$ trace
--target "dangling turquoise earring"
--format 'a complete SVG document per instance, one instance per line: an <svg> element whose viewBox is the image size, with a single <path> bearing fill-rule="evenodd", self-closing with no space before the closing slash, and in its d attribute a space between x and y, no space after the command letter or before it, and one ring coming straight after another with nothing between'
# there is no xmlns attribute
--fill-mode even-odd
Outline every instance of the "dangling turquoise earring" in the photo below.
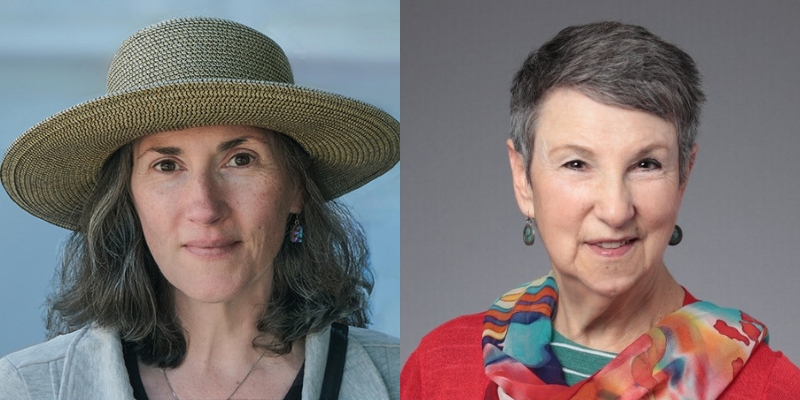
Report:
<svg viewBox="0 0 800 400"><path fill-rule="evenodd" d="M295 215L295 219L294 224L290 232L290 241L293 243L303 243L304 226L300 224L299 215Z"/></svg>
<svg viewBox="0 0 800 400"><path fill-rule="evenodd" d="M678 244L682 241L683 234L682 233L682 229L677 225L675 225L674 230L672 234L668 244L671 246L674 246Z"/></svg>
<svg viewBox="0 0 800 400"><path fill-rule="evenodd" d="M526 218L526 223L523 230L523 240L526 245L530 246L534 244L535 240L535 233L533 227L533 220L530 218Z"/></svg>

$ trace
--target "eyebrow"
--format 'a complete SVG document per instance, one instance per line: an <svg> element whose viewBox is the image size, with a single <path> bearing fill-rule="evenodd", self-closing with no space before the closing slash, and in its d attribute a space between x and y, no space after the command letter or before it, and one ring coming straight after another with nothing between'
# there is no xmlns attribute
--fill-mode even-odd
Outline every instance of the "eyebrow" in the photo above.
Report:
<svg viewBox="0 0 800 400"><path fill-rule="evenodd" d="M565 151L572 151L576 153L581 157L589 157L594 153L589 149L579 145L569 144L559 146L555 148L549 149L548 154L552 154Z"/></svg>
<svg viewBox="0 0 800 400"><path fill-rule="evenodd" d="M576 153L581 157L589 157L594 154L590 149L579 145L567 144L550 150L549 154L565 151L572 151ZM655 143L646 146L637 152L635 158L641 157L645 155L650 153L655 150L670 150L666 145L659 143Z"/></svg>
<svg viewBox="0 0 800 400"><path fill-rule="evenodd" d="M149 148L140 154L137 159L142 157L145 154L151 151L162 155L173 156L178 156L182 154L182 150L177 147L168 146L164 147L153 147ZM233 139L223 142L217 146L217 152L223 152L232 149L241 144L246 142L252 138L249 136L243 136L238 138Z"/></svg>
<svg viewBox="0 0 800 400"><path fill-rule="evenodd" d="M181 149L176 147L153 147L149 148L138 156L137 159L142 157L147 153L151 151L164 155L173 156L177 156L182 153Z"/></svg>
<svg viewBox="0 0 800 400"><path fill-rule="evenodd" d="M669 147L660 143L655 143L650 145L649 145L640 150L637 154L636 157L642 157L654 151L659 150L669 151Z"/></svg>
<svg viewBox="0 0 800 400"><path fill-rule="evenodd" d="M222 143L217 146L217 151L220 152L226 151L231 149L245 142L250 138L245 136L244 136L242 137L236 138Z"/></svg>

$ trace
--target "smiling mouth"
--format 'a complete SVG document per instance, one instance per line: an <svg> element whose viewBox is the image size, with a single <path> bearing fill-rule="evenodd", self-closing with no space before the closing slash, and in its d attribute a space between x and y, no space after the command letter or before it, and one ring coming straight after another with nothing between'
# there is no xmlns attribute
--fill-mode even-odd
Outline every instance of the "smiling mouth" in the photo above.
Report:
<svg viewBox="0 0 800 400"><path fill-rule="evenodd" d="M595 243L596 246L606 249L616 249L621 247L634 241L636 239L628 239L626 240L621 241L617 241L601 242Z"/></svg>

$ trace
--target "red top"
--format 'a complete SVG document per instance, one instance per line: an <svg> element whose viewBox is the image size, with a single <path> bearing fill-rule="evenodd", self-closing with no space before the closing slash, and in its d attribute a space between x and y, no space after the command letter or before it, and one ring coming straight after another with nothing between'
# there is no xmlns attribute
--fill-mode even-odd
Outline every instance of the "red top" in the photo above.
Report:
<svg viewBox="0 0 800 400"><path fill-rule="evenodd" d="M401 373L401 400L438 399L483 399L489 382L484 372L484 362L481 347L484 314L480 313L458 317L438 327L424 337L417 348L408 359ZM739 374L718 399L726 400L781 399L791 400L800 398L800 370L782 353L771 350L767 344L761 344L753 353ZM696 301L687 291L685 304Z"/></svg>

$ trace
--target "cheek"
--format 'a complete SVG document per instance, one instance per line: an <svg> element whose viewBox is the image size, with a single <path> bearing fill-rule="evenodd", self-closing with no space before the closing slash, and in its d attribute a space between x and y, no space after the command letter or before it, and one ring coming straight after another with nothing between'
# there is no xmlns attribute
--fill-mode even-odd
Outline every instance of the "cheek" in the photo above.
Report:
<svg viewBox="0 0 800 400"><path fill-rule="evenodd" d="M539 236L554 265L567 265L572 262L578 251L577 243L581 236L582 226L590 206L587 201L588 195L584 186L545 177L539 177L533 184L536 221Z"/></svg>
<svg viewBox="0 0 800 400"><path fill-rule="evenodd" d="M170 215L169 202L164 201L163 194L151 191L145 191L132 185L133 201L134 207L137 213L145 240L154 258L158 261L165 252L163 250L166 248L170 222L171 220Z"/></svg>
<svg viewBox="0 0 800 400"><path fill-rule="evenodd" d="M651 229L657 229L661 228L669 230L670 234L679 209L681 200L680 191L673 182L653 182L650 184L637 186L633 191L634 206L637 210L637 214L649 225Z"/></svg>
<svg viewBox="0 0 800 400"><path fill-rule="evenodd" d="M270 184L262 184L260 185L249 185L245 187L241 187L231 199L231 204L236 211L237 217L242 227L249 226L255 241L263 251L270 253L277 252L284 235L286 220L289 214L289 207L285 197L275 194L284 192L278 185Z"/></svg>
<svg viewBox="0 0 800 400"><path fill-rule="evenodd" d="M281 216L282 212L282 208L277 199L261 199L245 202L238 207L240 216L243 220L248 220L253 227L254 232L260 235L276 236L277 232L276 228L282 220Z"/></svg>
<svg viewBox="0 0 800 400"><path fill-rule="evenodd" d="M588 200L590 196L585 185L577 184L547 177L542 177L533 182L534 201L537 224L545 224L539 228L546 231L559 227L563 228L579 226L586 213L586 209L590 206Z"/></svg>

